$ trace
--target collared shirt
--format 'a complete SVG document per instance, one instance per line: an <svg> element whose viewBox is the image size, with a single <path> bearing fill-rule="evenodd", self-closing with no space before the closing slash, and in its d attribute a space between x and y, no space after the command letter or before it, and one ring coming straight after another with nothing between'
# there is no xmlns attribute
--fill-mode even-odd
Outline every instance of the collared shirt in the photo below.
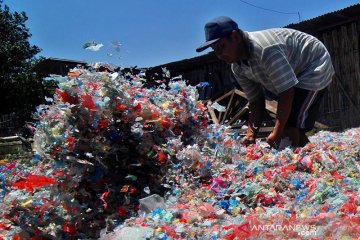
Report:
<svg viewBox="0 0 360 240"><path fill-rule="evenodd" d="M248 60L232 64L231 67L235 77L238 82L247 96L248 100L253 103L262 91L261 85L269 91L277 95L295 86L299 88L315 91L323 89L331 82L334 71L330 56L323 43L316 38L303 32L284 28L277 28L260 31L252 32L247 32L249 41L250 56Z"/></svg>

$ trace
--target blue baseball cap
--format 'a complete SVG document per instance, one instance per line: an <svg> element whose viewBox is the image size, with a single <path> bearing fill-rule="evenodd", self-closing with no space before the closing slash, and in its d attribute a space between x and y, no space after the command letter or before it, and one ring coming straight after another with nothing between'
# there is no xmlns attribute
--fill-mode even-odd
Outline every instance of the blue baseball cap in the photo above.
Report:
<svg viewBox="0 0 360 240"><path fill-rule="evenodd" d="M204 28L205 32L205 36L206 42L204 43L195 50L198 52L200 52L204 50L217 41L221 38L226 36L230 34L233 30L237 30L239 29L237 23L232 20L231 18L225 16L221 16L213 19L207 23L206 24Z"/></svg>

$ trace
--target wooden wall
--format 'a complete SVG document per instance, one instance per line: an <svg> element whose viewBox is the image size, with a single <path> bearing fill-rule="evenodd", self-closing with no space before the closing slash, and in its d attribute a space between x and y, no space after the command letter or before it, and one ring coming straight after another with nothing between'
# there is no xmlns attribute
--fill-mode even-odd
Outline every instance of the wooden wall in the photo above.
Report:
<svg viewBox="0 0 360 240"><path fill-rule="evenodd" d="M337 127L341 129L360 126L360 55L359 51L360 45L360 20L358 20L332 29L322 33L314 34L317 37L324 43L331 55L336 74L334 79L329 88L329 92L325 97L321 106L321 110L320 117L322 121L336 128Z"/></svg>

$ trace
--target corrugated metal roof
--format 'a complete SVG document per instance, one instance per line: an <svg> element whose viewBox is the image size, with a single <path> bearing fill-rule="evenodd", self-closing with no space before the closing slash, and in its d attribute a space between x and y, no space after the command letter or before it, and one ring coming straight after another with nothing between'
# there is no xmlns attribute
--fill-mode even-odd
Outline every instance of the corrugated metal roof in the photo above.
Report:
<svg viewBox="0 0 360 240"><path fill-rule="evenodd" d="M360 20L360 4L356 4L351 6L350 6L343 9L328 13L308 20L297 23L290 24L285 27L299 30L305 32L313 34L322 32L327 31L340 25L344 25L344 24L358 20Z"/></svg>

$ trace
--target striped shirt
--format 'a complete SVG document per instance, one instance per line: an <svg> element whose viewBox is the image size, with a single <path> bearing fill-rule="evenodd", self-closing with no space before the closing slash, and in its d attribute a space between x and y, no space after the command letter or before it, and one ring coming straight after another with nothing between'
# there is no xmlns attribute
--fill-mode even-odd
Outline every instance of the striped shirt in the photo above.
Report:
<svg viewBox="0 0 360 240"><path fill-rule="evenodd" d="M248 60L232 64L231 67L235 77L238 82L247 96L249 102L253 102L262 92L262 86L271 92L277 95L293 87L316 91L323 89L331 82L334 71L330 56L324 45L317 38L302 32L290 29L282 28L277 28L260 31L252 32L247 32L249 41L250 56Z"/></svg>

